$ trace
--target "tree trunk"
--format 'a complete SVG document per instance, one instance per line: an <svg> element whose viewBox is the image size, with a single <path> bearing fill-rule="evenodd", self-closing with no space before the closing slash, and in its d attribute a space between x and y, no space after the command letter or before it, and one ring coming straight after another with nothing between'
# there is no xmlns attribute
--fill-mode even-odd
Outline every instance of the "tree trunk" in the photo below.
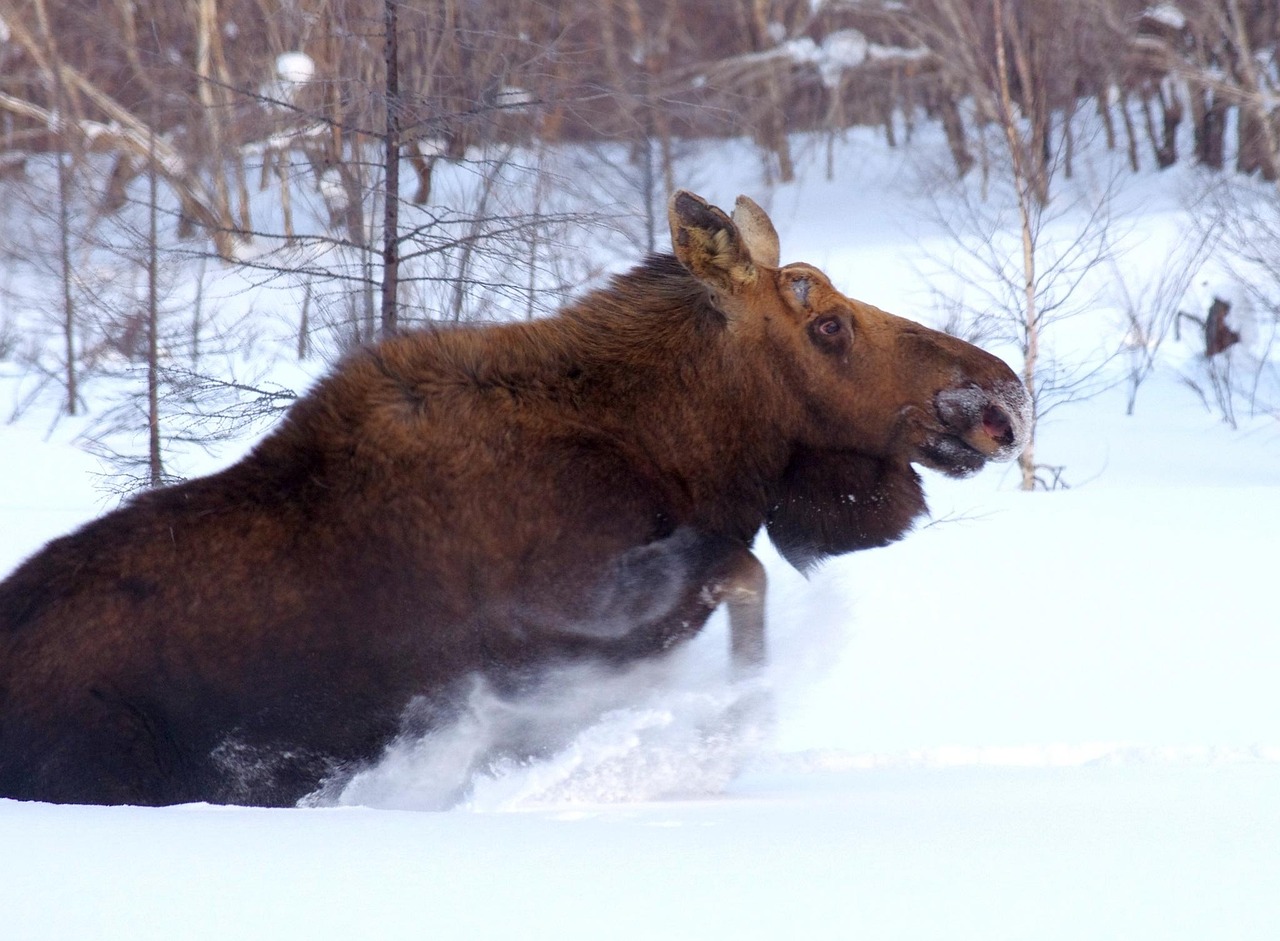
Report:
<svg viewBox="0 0 1280 941"><path fill-rule="evenodd" d="M938 103L939 113L950 152L959 177L963 178L973 166L976 161L969 150L963 121L955 99L948 90L944 90Z"/></svg>
<svg viewBox="0 0 1280 941"><path fill-rule="evenodd" d="M72 259L70 198L71 194L71 154L66 152L67 140L65 135L59 134L61 146L57 155L59 256L62 293L62 332L65 364L64 368L65 404L67 415L77 415L78 403L78 378L75 351L75 304L73 286L75 277ZM62 83L55 80L55 99L59 115L65 116L62 106Z"/></svg>
<svg viewBox="0 0 1280 941"><path fill-rule="evenodd" d="M158 266L158 173L154 152L148 166L148 236L146 250L147 298L147 368L148 486L155 488L163 485L164 475L161 446L159 403L159 289ZM155 105L153 100L149 149L154 150L155 122L154 117Z"/></svg>
<svg viewBox="0 0 1280 941"><path fill-rule="evenodd" d="M304 283L304 292L301 306L296 349L297 359L301 361L308 359L310 351L310 326L309 317L312 298L312 279L308 276Z"/></svg>
<svg viewBox="0 0 1280 941"><path fill-rule="evenodd" d="M1030 144L1021 136L1014 110L1005 51L1004 9L1002 0L993 0L996 61L996 79L1000 121L1008 148L1018 206L1021 234L1023 281L1022 285L1023 381L1032 404L1032 413L1026 446L1019 458L1021 489L1028 491L1035 489L1035 469L1034 450L1036 427L1037 371L1039 340L1039 320L1036 290L1036 257L1033 215L1035 203L1041 200L1042 187L1047 201L1047 177L1041 178L1045 167L1033 164L1041 152L1034 141Z"/></svg>
<svg viewBox="0 0 1280 941"><path fill-rule="evenodd" d="M212 178L215 202L212 208L220 226L227 230L233 227L230 193L227 177L227 155L223 132L223 123L227 109L224 97L218 90L218 80L214 73L214 48L219 32L218 13L215 0L196 0L197 93L208 142L209 171ZM153 128L157 110L152 106Z"/></svg>
<svg viewBox="0 0 1280 941"><path fill-rule="evenodd" d="M1157 157L1160 169L1172 167L1177 161L1177 130L1183 118L1183 106L1175 91L1170 91L1167 97L1162 93L1160 97L1162 112L1162 138Z"/></svg>
<svg viewBox="0 0 1280 941"><path fill-rule="evenodd" d="M1237 149L1237 169L1240 173L1251 175L1256 173L1261 175L1263 179L1274 182L1277 178L1276 164L1270 153L1264 128L1254 109L1244 106L1238 108Z"/></svg>
<svg viewBox="0 0 1280 941"><path fill-rule="evenodd" d="M398 220L399 198L399 164L401 144L401 106L399 85L398 30L398 0L384 0L385 105L384 162L384 209L381 292L381 334L385 337L394 335L398 329L399 232Z"/></svg>
<svg viewBox="0 0 1280 941"><path fill-rule="evenodd" d="M1106 146L1107 151L1114 151L1117 146L1117 137L1115 127L1107 97L1107 91L1108 85L1105 84L1095 99L1097 111L1103 123Z"/></svg>
<svg viewBox="0 0 1280 941"><path fill-rule="evenodd" d="M1226 104L1212 89L1202 88L1192 92L1191 100L1193 116L1196 159L1199 164L1217 170L1223 169L1225 161Z"/></svg>
<svg viewBox="0 0 1280 941"><path fill-rule="evenodd" d="M1137 137L1130 108L1128 95L1122 90L1119 103L1121 112L1122 121L1126 134L1127 155L1132 172L1137 173L1140 169L1138 150Z"/></svg>
<svg viewBox="0 0 1280 941"><path fill-rule="evenodd" d="M1236 66L1241 81L1247 92L1246 100L1240 107L1243 128L1243 113L1250 113L1253 128L1261 139L1261 149L1265 151L1259 160L1259 166L1265 179L1275 182L1280 188L1280 128L1277 124L1274 104L1275 92L1273 81L1260 73L1247 26L1246 16L1238 0L1226 0L1234 30L1232 41L1236 48ZM1280 30L1280 19L1273 12L1270 33L1274 38ZM1274 48L1270 59L1275 60ZM1268 6L1260 3L1261 8Z"/></svg>

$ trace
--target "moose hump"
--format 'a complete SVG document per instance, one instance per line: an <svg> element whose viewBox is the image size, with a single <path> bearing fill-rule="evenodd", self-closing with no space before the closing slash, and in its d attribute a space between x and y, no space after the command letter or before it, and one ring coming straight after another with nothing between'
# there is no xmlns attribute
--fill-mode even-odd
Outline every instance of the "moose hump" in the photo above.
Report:
<svg viewBox="0 0 1280 941"><path fill-rule="evenodd" d="M531 323L413 332L361 349L315 386L246 458L218 474L147 493L38 552L0 585L0 796L62 802L163 804L196 800L286 806L372 761L404 729L410 703L417 727L447 713L450 698L476 674L513 689L551 665L590 658L616 664L656 655L697 632L720 603L729 605L734 665L749 670L764 659L764 572L748 547L762 526L796 566L899 538L925 506L914 463L960 477L1018 452L1026 436L1028 399L1007 365L971 345L846 297L810 264L781 265L775 228L757 204L740 197L732 216L683 190L669 201L673 254L655 256L552 317Z"/></svg>

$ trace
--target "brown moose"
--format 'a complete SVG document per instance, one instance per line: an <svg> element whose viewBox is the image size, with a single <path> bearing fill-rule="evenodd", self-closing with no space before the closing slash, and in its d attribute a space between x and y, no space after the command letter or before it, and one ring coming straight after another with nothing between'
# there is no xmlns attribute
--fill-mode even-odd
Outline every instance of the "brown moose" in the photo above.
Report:
<svg viewBox="0 0 1280 941"><path fill-rule="evenodd" d="M925 508L913 462L959 477L1018 453L1027 429L1028 397L1006 364L971 345L845 297L809 264L779 265L777 234L761 208L741 197L732 218L688 192L677 192L669 203L674 255L659 255L545 321L411 333L359 350L294 405L279 427L240 462L215 475L150 492L44 548L0 585L0 796L62 802L162 804L193 801L289 805L373 761L396 736L440 722L458 690L479 673L502 690L518 691L551 665L588 658L618 664L655 655L699 631L717 604L728 603L734 662L747 668L763 660L763 569L748 548L761 526L796 566L899 538Z"/></svg>

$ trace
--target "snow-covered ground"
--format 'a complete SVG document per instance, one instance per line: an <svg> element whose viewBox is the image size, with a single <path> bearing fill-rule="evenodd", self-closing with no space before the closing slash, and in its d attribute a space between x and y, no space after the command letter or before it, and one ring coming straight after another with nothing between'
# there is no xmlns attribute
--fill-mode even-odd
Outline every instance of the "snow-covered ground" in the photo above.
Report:
<svg viewBox="0 0 1280 941"><path fill-rule="evenodd" d="M31 939L466 937L489 938L1230 939L1280 938L1280 633L1275 582L1280 529L1280 423L1241 405L1232 430L1190 385L1208 386L1193 344L1168 342L1127 417L1123 356L1102 367L1103 392L1052 410L1039 428L1038 453L1072 488L1024 495L1012 470L996 467L967 482L928 477L933 519L896 546L834 560L806 581L761 544L770 573L771 731L759 740L725 735L722 720L742 695L725 682L725 625L718 619L668 667L597 685L588 674L572 678L592 695L528 706L587 715L561 752L530 765L499 767L474 781L459 807L432 811L495 717L482 693L468 722L394 755L351 787L337 805L282 811L200 806L161 809L60 807L0 801L0 938ZM752 156L726 146L723 179L688 183L724 206L740 189L761 197L781 230L784 259L816 262L853 296L927 320L934 302L920 275L944 245L907 163L855 134L831 182L815 171L802 183L761 194ZM109 504L94 488L97 461L73 445L80 423L52 420L51 402L0 428L0 571ZM1122 178L1128 246L1123 265L1131 278L1157 272L1188 223L1169 177ZM1115 313L1104 297L1058 329L1060 359L1080 362L1121 341ZM1186 309L1232 287L1220 266L1194 282Z"/></svg>

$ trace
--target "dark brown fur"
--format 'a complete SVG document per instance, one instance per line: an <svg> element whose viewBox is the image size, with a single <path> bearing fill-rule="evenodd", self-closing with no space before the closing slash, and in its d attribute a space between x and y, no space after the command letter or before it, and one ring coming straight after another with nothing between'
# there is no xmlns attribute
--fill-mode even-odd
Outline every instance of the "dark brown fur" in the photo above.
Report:
<svg viewBox="0 0 1280 941"><path fill-rule="evenodd" d="M696 632L722 599L740 619L760 616L763 581L748 546L763 524L796 565L898 538L924 506L912 460L960 474L1013 446L990 419L939 420L935 395L962 386L1008 401L1016 381L1003 364L979 350L840 296L818 271L761 260L727 217L688 194L677 194L671 211L677 257L659 256L548 320L526 324L414 333L357 352L317 385L248 457L221 473L150 493L44 548L0 586L0 796L74 802L158 804L199 800L287 805L375 758L409 721L430 726L468 676L482 674L508 689L553 664L587 657L619 663L656 654ZM734 638L741 659L759 659L761 621ZM816 323L841 317L846 337L819 336Z"/></svg>

